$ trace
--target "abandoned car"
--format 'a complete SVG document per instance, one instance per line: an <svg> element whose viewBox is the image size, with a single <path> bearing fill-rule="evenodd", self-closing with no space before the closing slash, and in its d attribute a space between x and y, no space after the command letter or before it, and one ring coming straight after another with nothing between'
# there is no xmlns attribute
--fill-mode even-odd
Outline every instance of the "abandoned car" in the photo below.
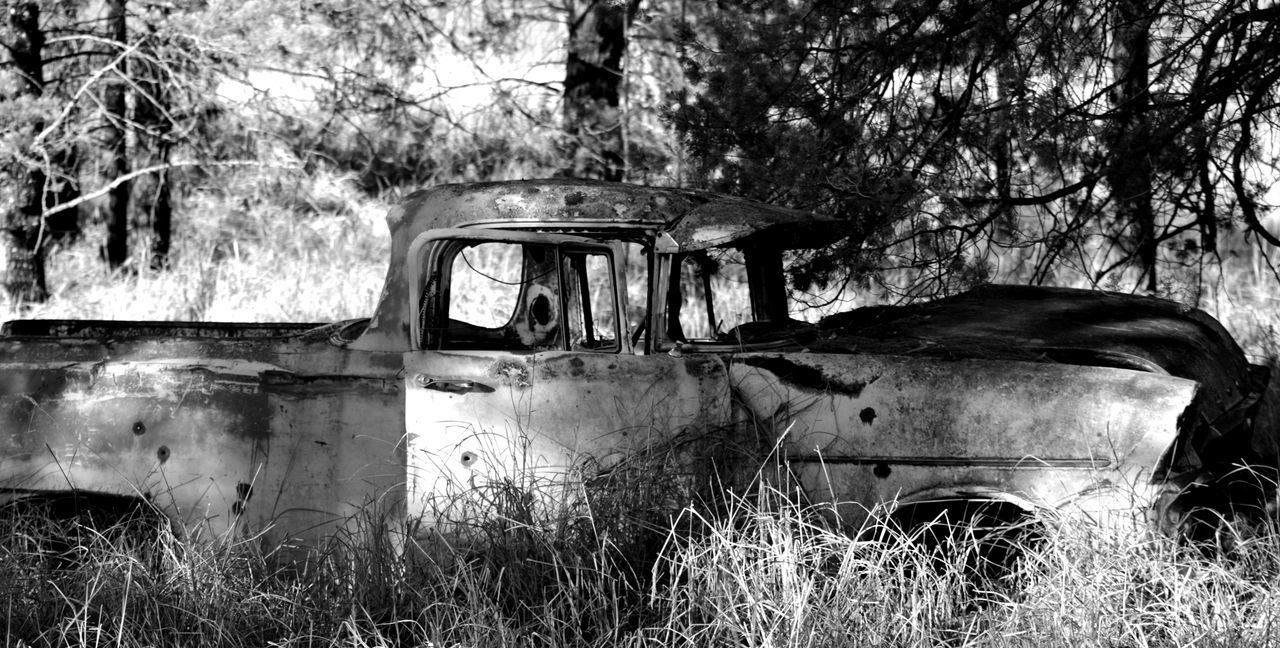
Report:
<svg viewBox="0 0 1280 648"><path fill-rule="evenodd" d="M757 469L732 463L774 460L812 501L828 501L852 525L881 501L909 520L913 510L997 502L1027 516L1120 514L1177 527L1195 502L1211 502L1244 467L1275 464L1274 412L1265 369L1252 366L1225 330L1207 314L1159 299L1065 289L995 286L917 306L863 308L802 322L790 298L783 264L793 251L829 245L840 237L841 223L826 217L695 191L564 180L442 186L413 194L387 216L393 245L385 287L371 318L327 324L240 324L25 320L7 322L0 340L0 483L8 508L73 496L78 503L137 501L187 528L213 534L259 534L270 541L319 539L374 502L399 519L443 520L451 498L520 473L556 480L689 435L714 435L721 447L761 448L761 452L715 458L717 470Z"/></svg>

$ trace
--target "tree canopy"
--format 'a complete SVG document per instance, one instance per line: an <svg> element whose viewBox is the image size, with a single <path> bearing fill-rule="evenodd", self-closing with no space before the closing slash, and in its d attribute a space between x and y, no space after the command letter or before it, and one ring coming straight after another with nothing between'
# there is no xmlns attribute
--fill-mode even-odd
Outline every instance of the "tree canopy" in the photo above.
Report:
<svg viewBox="0 0 1280 648"><path fill-rule="evenodd" d="M0 167L8 265L6 287L14 298L39 300L42 289L22 269L42 266L49 242L89 221L108 222L105 259L126 266L131 231L147 228L152 266L163 269L171 223L191 185L233 191L241 164L308 174L324 168L351 175L372 196L440 182L563 175L702 187L840 215L851 233L840 246L794 264L791 279L802 288L848 281L875 282L906 297L943 293L992 278L1031 282L1084 281L1100 286L1161 292L1178 282L1192 282L1241 240L1267 253L1280 241L1267 227L1266 194L1276 175L1276 82L1280 75L1280 9L1245 0L866 0L737 0L700 3L683 0L468 0L454 4L410 0L321 0L299 4L213 0L2 0L7 19L0 35Z"/></svg>
<svg viewBox="0 0 1280 648"><path fill-rule="evenodd" d="M1277 10L1242 1L1098 0L1080 3L1043 0L892 2L751 0L701 7L696 30L690 25L687 69L697 90L673 118L688 142L701 179L722 190L837 212L848 219L853 236L838 254L817 259L795 273L800 283L829 280L839 267L866 275L904 267L913 270L897 279L903 290L933 292L997 275L1044 283L1066 268L1095 283L1157 291L1163 280L1216 255L1222 230L1243 230L1269 245L1277 242L1262 224L1264 195L1274 174L1275 81L1280 71Z"/></svg>

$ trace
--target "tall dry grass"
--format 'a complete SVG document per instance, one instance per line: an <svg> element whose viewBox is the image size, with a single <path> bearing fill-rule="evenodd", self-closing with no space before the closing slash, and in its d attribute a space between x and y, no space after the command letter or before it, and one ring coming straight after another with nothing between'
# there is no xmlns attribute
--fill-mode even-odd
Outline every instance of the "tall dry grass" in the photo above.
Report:
<svg viewBox="0 0 1280 648"><path fill-rule="evenodd" d="M7 620L0 638L9 646L308 646L593 647L616 646L809 648L859 646L1106 647L1273 646L1280 642L1280 546L1274 533L1244 538L1230 558L1212 558L1162 537L1117 536L1083 525L1048 528L1008 571L978 576L964 553L933 555L906 532L855 533L830 526L821 508L801 505L778 490L759 484L746 495L729 496L715 511L695 506L674 512L667 525L648 529L661 541L638 572L622 517L569 515L560 520L498 520L506 532L487 534L483 554L465 542L405 542L401 536L364 532L337 537L302 560L286 561L250 540L190 543L161 527L148 537L93 534L64 554L53 554L39 525L26 525L0 542L0 602ZM366 531L383 524L376 514L360 521Z"/></svg>
<svg viewBox="0 0 1280 648"><path fill-rule="evenodd" d="M0 321L21 317L274 322L317 322L368 316L382 287L390 245L383 218L388 204L360 196L351 178L321 172L306 177L280 171L238 175L224 188L194 191L183 199L177 213L170 270L151 270L146 255L149 244L145 227L133 232L133 254L124 268L109 271L98 249L105 237L101 224L90 224L82 240L53 250L48 261L49 302L24 308L0 298Z"/></svg>

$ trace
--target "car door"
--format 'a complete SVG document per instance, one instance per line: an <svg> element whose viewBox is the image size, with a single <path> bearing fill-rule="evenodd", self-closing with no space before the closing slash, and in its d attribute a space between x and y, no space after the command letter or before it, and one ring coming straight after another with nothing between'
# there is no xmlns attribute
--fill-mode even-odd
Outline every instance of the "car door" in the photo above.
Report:
<svg viewBox="0 0 1280 648"><path fill-rule="evenodd" d="M404 354L409 515L435 523L470 522L488 515L512 515L503 506L555 507L568 505L580 496L583 481L640 452L672 445L693 431L723 430L728 418L728 390L725 366L718 358L634 355L625 326L625 275L618 266L618 246L578 237L486 230L435 231L415 243L410 255L420 281L412 292L418 316L412 337L421 349Z"/></svg>

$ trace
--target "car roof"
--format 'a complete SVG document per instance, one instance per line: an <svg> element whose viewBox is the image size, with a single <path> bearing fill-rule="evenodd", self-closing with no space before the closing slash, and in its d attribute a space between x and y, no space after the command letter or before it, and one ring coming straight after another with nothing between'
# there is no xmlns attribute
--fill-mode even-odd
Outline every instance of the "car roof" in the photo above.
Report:
<svg viewBox="0 0 1280 648"><path fill-rule="evenodd" d="M690 251L730 244L740 247L760 243L775 248L803 248L832 244L840 238L844 223L835 218L724 195L678 188L645 186L574 179L551 179L442 185L412 193L386 215L392 238L391 263L371 325L355 346L370 349L408 349L413 308L409 307L410 283L417 280L406 261L414 241L427 232L446 229L477 228L574 233L621 239L666 235L663 251Z"/></svg>
<svg viewBox="0 0 1280 648"><path fill-rule="evenodd" d="M387 215L393 237L411 240L427 230L460 227L485 227L576 230L647 229L669 234L681 250L703 249L731 243L748 244L754 239L769 241L771 245L790 248L819 246L834 242L840 235L842 222L833 217L720 194L672 187L659 187L563 178L551 179L441 185L413 193Z"/></svg>

